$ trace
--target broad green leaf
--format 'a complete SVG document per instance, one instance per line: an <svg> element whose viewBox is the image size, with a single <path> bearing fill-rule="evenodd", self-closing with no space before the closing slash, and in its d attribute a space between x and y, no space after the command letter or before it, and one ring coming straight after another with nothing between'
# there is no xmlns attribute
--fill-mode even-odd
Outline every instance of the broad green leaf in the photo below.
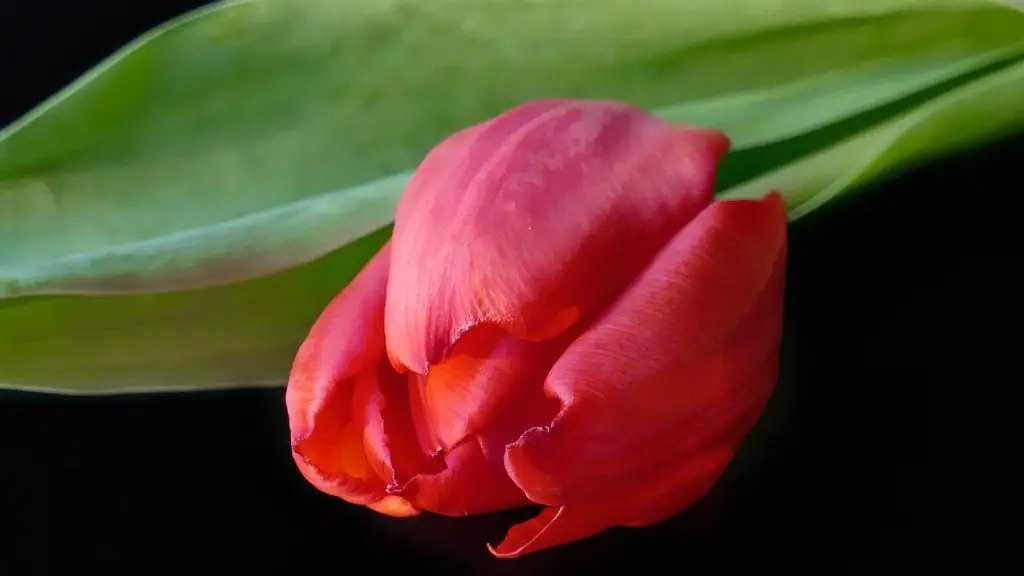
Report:
<svg viewBox="0 0 1024 576"><path fill-rule="evenodd" d="M24 291L51 292L120 292L143 291L162 278L162 271L175 270L173 286L160 286L165 290L217 285L236 275L243 279L310 261L364 233L366 229L390 221L393 205L409 177L408 171L362 185L326 193L211 225L83 253L78 253L25 266L19 283L8 272L9 294ZM836 122L837 111L849 115L891 103L895 98L961 79L964 75L1003 62L1024 52L1024 44L949 63L945 61L872 65L784 85L776 89L672 106L654 112L669 120L716 127L731 135L735 152L755 148ZM202 251L216 262L219 281L211 280L209 266L197 265L192 256ZM254 236L274 239L272 247L247 241ZM337 230L339 221L354 222L340 235ZM52 279L61 278L61 285L53 286ZM107 271L97 276L96 269Z"/></svg>
<svg viewBox="0 0 1024 576"><path fill-rule="evenodd" d="M313 262L286 272L240 283L190 291L122 296L32 296L0 302L0 387L77 394L203 389L284 384L294 352L325 305L391 235L387 227Z"/></svg>
<svg viewBox="0 0 1024 576"><path fill-rule="evenodd" d="M726 161L727 195L758 195L775 186L787 193L796 218L816 202L945 146L959 145L1009 127L1013 90L996 86L987 98L963 95L1018 68L1024 17L988 2L911 0L658 1L552 0L544 3L402 0L386 3L249 0L198 12L156 31L0 134L0 386L77 393L124 392L283 384L295 350L316 316L387 237L391 211L409 171L430 147L451 132L531 98L549 96L611 98L633 102L675 121L727 129L736 147ZM152 292L164 293L90 296L42 295L2 299L17 294ZM855 149L849 143L892 129ZM823 146L835 146L828 155L812 155ZM976 123L970 131L958 130L965 119Z"/></svg>
<svg viewBox="0 0 1024 576"><path fill-rule="evenodd" d="M877 60L863 66L830 72L770 89L739 92L706 100L687 102L655 110L656 114L672 122L713 127L730 135L733 153L774 143L825 127L856 115L875 111L884 106L898 104L889 113L895 115L901 109L910 109L940 92L967 81L972 77L1020 59L1024 51L1024 42L1018 42L1008 47L990 51L976 56L952 59L908 58ZM863 122L849 127L853 131L864 128Z"/></svg>
<svg viewBox="0 0 1024 576"><path fill-rule="evenodd" d="M890 174L898 169L955 149L1024 131L1024 61L955 90L901 116L817 153L725 191L721 196L725 198L762 197L767 190L781 190L786 198L791 220L801 217L838 195Z"/></svg>
<svg viewBox="0 0 1024 576"><path fill-rule="evenodd" d="M251 0L217 5L172 22L132 45L0 135L0 295L170 291L242 281L309 262L387 224L406 176L428 149L450 133L531 98L550 96L611 98L662 111L667 118L726 129L740 148L785 139L844 119L1020 53L1024 16L981 0L885 0L687 1L553 0L546 2L455 0L397 0L385 3Z"/></svg>

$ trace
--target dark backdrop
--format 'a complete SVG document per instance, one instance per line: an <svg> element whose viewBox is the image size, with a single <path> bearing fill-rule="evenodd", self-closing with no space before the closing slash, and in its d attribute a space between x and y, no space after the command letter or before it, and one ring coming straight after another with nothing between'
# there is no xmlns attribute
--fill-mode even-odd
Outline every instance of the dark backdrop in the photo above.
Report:
<svg viewBox="0 0 1024 576"><path fill-rule="evenodd" d="M651 529L617 529L582 542L513 561L491 560L483 544L498 541L506 528L533 511L455 519L429 515L403 520L387 519L320 494L302 480L290 460L282 389L81 399L0 391L0 574L151 573L180 569L299 575L409 569L450 574L504 574L674 572L693 574L733 573L749 570L830 573L867 572L935 559L942 553L928 544L936 518L933 473L941 431L927 414L932 375L921 370L942 361L951 339L950 316L973 283L965 271L982 247L965 228L963 200L983 182L1015 181L1024 139L937 162L792 225L784 378L764 418L721 483L693 509ZM202 2L114 0L58 4L16 0L0 9L0 125L6 124L147 28Z"/></svg>

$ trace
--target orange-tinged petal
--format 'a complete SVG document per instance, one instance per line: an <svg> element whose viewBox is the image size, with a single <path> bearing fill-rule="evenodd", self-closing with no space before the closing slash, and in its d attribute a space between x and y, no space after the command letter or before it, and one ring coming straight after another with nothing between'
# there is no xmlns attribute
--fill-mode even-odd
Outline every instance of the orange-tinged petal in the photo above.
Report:
<svg viewBox="0 0 1024 576"><path fill-rule="evenodd" d="M328 306L320 316L296 355L286 392L293 456L301 473L320 490L357 504L373 505L387 513L406 515L413 513L396 499L383 503L386 496L385 483L374 471L364 449L365 422L362 398L356 398L358 389L372 389L378 387L376 367L386 360L383 327L384 302L391 249L386 245Z"/></svg>
<svg viewBox="0 0 1024 576"><path fill-rule="evenodd" d="M418 379L422 388L421 395L427 424L440 446L450 449L498 419L529 392L540 393L544 379L553 364L579 331L572 329L556 339L540 342L525 341L492 324L483 324L475 327L463 335L440 364L431 367L426 377Z"/></svg>
<svg viewBox="0 0 1024 576"><path fill-rule="evenodd" d="M709 452L731 454L760 414L774 386L781 335L786 239L786 218L783 202L776 193L760 201L731 201L712 204L668 243L632 286L568 348L549 373L544 389L562 402L562 410L550 425L532 428L506 450L506 469L533 502L558 506L585 500L662 472L677 462Z"/></svg>
<svg viewBox="0 0 1024 576"><path fill-rule="evenodd" d="M417 515L420 511L413 506L406 500L400 497L392 495L389 495L376 502L367 505L368 508L382 514L395 517L407 517Z"/></svg>
<svg viewBox="0 0 1024 576"><path fill-rule="evenodd" d="M383 324L384 306L390 258L390 244L386 244L342 292L335 297L320 315L300 347L294 359L286 392L286 403L293 440L299 440L314 432L329 400L342 401L348 406L354 387L354 378L364 371L373 370L385 352ZM332 417L324 420L338 420Z"/></svg>
<svg viewBox="0 0 1024 576"><path fill-rule="evenodd" d="M363 408L366 423L364 445L371 466L379 476L385 480L389 491L400 489L417 475L435 473L444 469L443 457L421 441L424 436L418 429L424 419L418 416L420 410L410 398L410 391L415 392L417 387L408 376L396 373L387 361L382 359L377 371L379 386L367 389L366 395L359 394L360 404Z"/></svg>
<svg viewBox="0 0 1024 576"><path fill-rule="evenodd" d="M422 374L441 362L461 336L479 324L492 324L524 340L539 341L554 337L612 300L675 233L710 202L716 164L728 147L728 140L718 132L674 126L628 105L601 101L544 100L525 104L493 119L460 132L440 144L423 160L402 196L396 212L390 281L385 316L388 352L394 364Z"/></svg>
<svg viewBox="0 0 1024 576"><path fill-rule="evenodd" d="M727 452L710 451L671 465L666 471L644 478L599 497L555 507L547 507L536 517L513 527L497 547L488 546L494 555L501 558L510 558L588 537L618 525L640 526L636 521L636 511L663 510L660 505L667 502L677 505L676 512L696 501L714 484L731 455Z"/></svg>

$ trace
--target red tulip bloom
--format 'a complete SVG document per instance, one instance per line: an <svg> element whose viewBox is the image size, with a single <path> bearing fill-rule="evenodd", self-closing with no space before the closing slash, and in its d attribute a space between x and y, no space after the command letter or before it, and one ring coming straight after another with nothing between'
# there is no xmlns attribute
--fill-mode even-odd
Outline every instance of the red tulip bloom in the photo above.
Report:
<svg viewBox="0 0 1024 576"><path fill-rule="evenodd" d="M294 458L305 477L322 491L397 517L427 511L451 515L482 513L537 503L547 507L535 518L512 528L493 553L506 558L583 538L614 526L642 526L661 521L691 505L714 484L761 413L776 381L781 332L787 220L782 199L773 192L761 200L711 201L716 165L729 146L721 133L672 125L634 108L613 102L550 100L529 103L451 136L426 156L399 201L392 240L323 312L297 354L287 392Z"/></svg>

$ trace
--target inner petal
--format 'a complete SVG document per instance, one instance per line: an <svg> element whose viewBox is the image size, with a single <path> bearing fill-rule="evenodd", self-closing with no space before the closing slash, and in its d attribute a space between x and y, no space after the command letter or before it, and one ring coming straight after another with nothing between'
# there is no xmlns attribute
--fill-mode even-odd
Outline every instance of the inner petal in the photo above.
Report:
<svg viewBox="0 0 1024 576"><path fill-rule="evenodd" d="M504 464L506 446L516 440L526 430L549 423L560 410L561 404L557 399L546 397L539 381L528 387L524 387L493 413L493 419L486 423L478 433L444 452L444 470L433 474L425 473L414 477L399 493L421 509L452 516L485 513L533 504L507 474Z"/></svg>
<svg viewBox="0 0 1024 576"><path fill-rule="evenodd" d="M568 346L575 333L546 342L527 342L494 325L484 323L468 331L460 338L444 361L430 369L426 377L420 380L426 420L422 426L429 429L426 434L437 441L442 448L450 449L489 425L504 413L516 410L511 405L524 403L523 395L531 391L540 395L543 380L560 353Z"/></svg>
<svg viewBox="0 0 1024 576"><path fill-rule="evenodd" d="M363 419L357 410L353 413L352 382L334 387L312 418L311 426L300 436L293 439L292 450L299 469L309 481L323 491L357 504L368 504L381 499L385 494L385 484L374 472L365 454L362 443Z"/></svg>
<svg viewBox="0 0 1024 576"><path fill-rule="evenodd" d="M418 508L441 514L453 516L486 513L528 505L530 502L523 493L511 480L501 466L487 459L479 443L470 439L444 454L445 470L432 474L424 474L414 477L398 494L412 502Z"/></svg>
<svg viewBox="0 0 1024 576"><path fill-rule="evenodd" d="M410 389L416 390L409 382L418 375L398 374L386 359L382 359L373 377L360 381L356 393L356 404L363 412L366 424L364 429L363 444L371 467L386 483L389 491L396 490L418 475L436 473L444 469L443 455L423 449L418 431L416 406L411 402Z"/></svg>
<svg viewBox="0 0 1024 576"><path fill-rule="evenodd" d="M405 483L397 482L391 492L406 498L418 508L453 516L491 512L532 504L509 477L504 466L505 447L520 437L524 430L550 423L562 405L557 399L546 397L543 388L544 374L579 330L573 330L563 338L545 343L528 343L509 335L497 327L481 326L467 333L452 357L430 371L426 377L408 373L410 419L415 429L407 433L407 444L419 446L420 454L434 455L430 465L419 467L420 472Z"/></svg>

